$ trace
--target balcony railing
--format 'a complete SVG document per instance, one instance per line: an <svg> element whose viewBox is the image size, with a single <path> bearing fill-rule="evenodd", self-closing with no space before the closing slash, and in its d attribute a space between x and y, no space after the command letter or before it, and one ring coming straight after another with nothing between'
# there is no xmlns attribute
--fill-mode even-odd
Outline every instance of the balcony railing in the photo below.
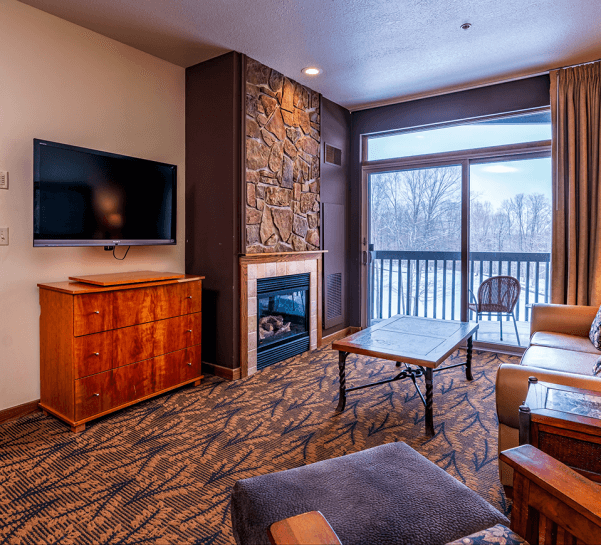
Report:
<svg viewBox="0 0 601 545"><path fill-rule="evenodd" d="M456 320L460 320L460 289L461 257L460 252L382 251L370 251L370 317L377 320L400 314ZM471 252L469 256L468 286L475 297L482 281L492 276L509 275L518 278L522 288L519 300L514 310L517 321L529 321L531 304L541 302L548 303L550 298L550 253ZM493 313L482 317L489 320L501 318ZM475 319L471 312L470 319Z"/></svg>

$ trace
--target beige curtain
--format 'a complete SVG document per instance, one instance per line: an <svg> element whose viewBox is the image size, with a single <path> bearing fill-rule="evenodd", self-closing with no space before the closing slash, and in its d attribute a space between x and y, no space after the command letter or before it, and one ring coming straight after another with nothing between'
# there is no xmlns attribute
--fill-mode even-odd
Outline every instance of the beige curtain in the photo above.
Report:
<svg viewBox="0 0 601 545"><path fill-rule="evenodd" d="M597 62L551 72L551 106L553 125L553 209L552 278L551 298L553 303L587 305L601 305L601 222L598 217L601 210L600 182L601 104L601 63Z"/></svg>

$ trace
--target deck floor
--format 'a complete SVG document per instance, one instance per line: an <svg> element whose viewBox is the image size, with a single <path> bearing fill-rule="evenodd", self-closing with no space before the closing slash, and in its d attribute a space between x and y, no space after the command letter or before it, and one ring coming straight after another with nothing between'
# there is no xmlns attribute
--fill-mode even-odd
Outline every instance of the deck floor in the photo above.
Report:
<svg viewBox="0 0 601 545"><path fill-rule="evenodd" d="M510 317L510 322L503 320L503 341L500 340L500 323L496 320L483 320L479 322L479 328L476 341L481 342L489 342L499 344L505 344L514 346L518 345L513 322ZM517 321L517 326L520 339L520 346L525 347L529 346L530 330L530 322L521 321Z"/></svg>

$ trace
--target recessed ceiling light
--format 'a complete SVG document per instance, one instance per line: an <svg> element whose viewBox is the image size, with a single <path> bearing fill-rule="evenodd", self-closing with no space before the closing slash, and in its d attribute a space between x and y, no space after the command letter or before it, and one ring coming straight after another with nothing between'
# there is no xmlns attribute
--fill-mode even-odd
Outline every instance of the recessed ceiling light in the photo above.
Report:
<svg viewBox="0 0 601 545"><path fill-rule="evenodd" d="M460 28L464 30L469 30L467 29L471 28L472 24L468 22L464 23L463 23Z"/></svg>
<svg viewBox="0 0 601 545"><path fill-rule="evenodd" d="M307 75L313 76L321 73L321 69L314 67L305 67L307 68L303 68L301 72Z"/></svg>

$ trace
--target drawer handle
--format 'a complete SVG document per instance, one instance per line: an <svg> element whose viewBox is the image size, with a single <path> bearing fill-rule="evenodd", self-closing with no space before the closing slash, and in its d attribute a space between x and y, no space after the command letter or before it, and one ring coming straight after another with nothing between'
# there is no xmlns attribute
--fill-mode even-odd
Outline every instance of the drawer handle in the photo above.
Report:
<svg viewBox="0 0 601 545"><path fill-rule="evenodd" d="M93 312L95 313L93 314L97 314L101 313L97 310Z"/></svg>
<svg viewBox="0 0 601 545"><path fill-rule="evenodd" d="M190 329L186 331L189 333L192 333L192 330Z"/></svg>
<svg viewBox="0 0 601 545"><path fill-rule="evenodd" d="M192 366L192 365L191 361L190 363L187 363L187 366Z"/></svg>
<svg viewBox="0 0 601 545"><path fill-rule="evenodd" d="M192 296L190 295L185 298L189 299L192 299Z"/></svg>
<svg viewBox="0 0 601 545"><path fill-rule="evenodd" d="M100 395L99 393L95 393L91 396L94 397L99 397Z"/></svg>
<svg viewBox="0 0 601 545"><path fill-rule="evenodd" d="M95 356L99 356L100 355L99 352L94 352L93 355Z"/></svg>

